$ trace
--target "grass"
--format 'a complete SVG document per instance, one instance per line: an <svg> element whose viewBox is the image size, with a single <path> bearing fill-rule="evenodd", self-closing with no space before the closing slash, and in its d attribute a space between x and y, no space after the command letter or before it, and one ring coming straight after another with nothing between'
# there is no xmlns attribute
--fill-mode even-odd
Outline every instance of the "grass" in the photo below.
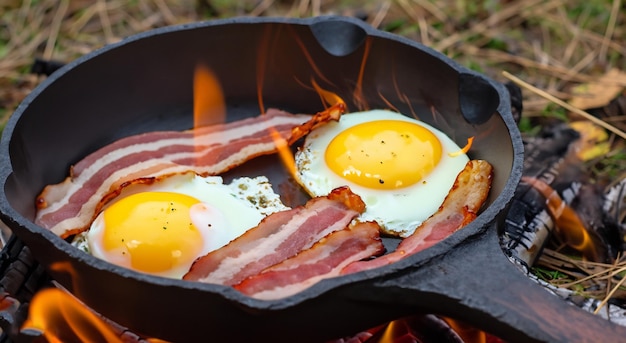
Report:
<svg viewBox="0 0 626 343"><path fill-rule="evenodd" d="M27 73L35 57L68 62L88 52L129 35L158 27L223 17L255 15L303 17L328 14L353 15L365 18L373 26L419 41L445 53L461 63L500 81L506 81L499 73L505 70L562 99L569 98L569 89L578 83L591 81L612 68L624 69L626 62L625 6L620 1L594 0L587 1L543 0L509 1L486 0L477 2L461 0L436 1L432 0L359 1L351 0L264 0L260 1L204 0L191 1L175 0L145 0L77 1L35 0L25 1L5 0L0 7L0 23L5 29L0 32L0 106L6 119L23 97L42 80ZM540 117L555 110L549 101L527 93L525 115L531 118Z"/></svg>
<svg viewBox="0 0 626 343"><path fill-rule="evenodd" d="M133 34L159 27L234 16L278 16L305 17L330 14L356 16L365 20L373 26L421 42L446 54L465 66L485 74L498 81L508 82L501 72L507 71L551 95L565 101L572 97L572 89L578 85L593 82L612 69L626 70L626 2L619 0L520 0L516 1L422 0L245 0L241 1L223 0L60 0L4 0L0 5L0 89L0 128L29 92L44 79L28 73L35 58L68 62L93 50ZM524 108L521 129L530 134L537 132L547 120L567 121L577 117L545 98L531 92L524 92ZM613 118L611 123L622 131L626 130L626 116ZM625 78L614 81L625 87ZM606 175L619 174L615 169L610 169ZM606 165L621 166L620 162Z"/></svg>

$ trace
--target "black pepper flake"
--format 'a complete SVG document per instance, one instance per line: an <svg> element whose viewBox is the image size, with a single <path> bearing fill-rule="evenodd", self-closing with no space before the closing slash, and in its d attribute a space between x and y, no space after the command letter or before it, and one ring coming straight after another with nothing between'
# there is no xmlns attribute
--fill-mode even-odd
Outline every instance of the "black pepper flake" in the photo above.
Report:
<svg viewBox="0 0 626 343"><path fill-rule="evenodd" d="M163 230L167 230L167 227L165 226L162 227Z"/></svg>
<svg viewBox="0 0 626 343"><path fill-rule="evenodd" d="M385 141L383 140L381 140L381 144L385 144Z"/></svg>
<svg viewBox="0 0 626 343"><path fill-rule="evenodd" d="M380 179L379 178L379 182L380 184L384 184L384 180Z"/></svg>
<svg viewBox="0 0 626 343"><path fill-rule="evenodd" d="M208 227L212 227L212 224L210 223L208 223Z"/></svg>

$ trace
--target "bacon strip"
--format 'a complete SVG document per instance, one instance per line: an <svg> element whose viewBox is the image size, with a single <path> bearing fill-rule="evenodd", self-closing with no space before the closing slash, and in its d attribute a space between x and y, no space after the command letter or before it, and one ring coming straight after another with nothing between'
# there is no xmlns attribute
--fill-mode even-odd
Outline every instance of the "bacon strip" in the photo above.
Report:
<svg viewBox="0 0 626 343"><path fill-rule="evenodd" d="M354 227L333 232L316 243L310 248L280 263L265 269L261 273L248 278L233 287L252 297L268 300L281 298L294 294L307 288L323 279L340 275L341 270L349 263L382 254L385 249L379 235L380 226L374 222L357 223Z"/></svg>
<svg viewBox="0 0 626 343"><path fill-rule="evenodd" d="M354 262L345 267L341 273L346 274L376 268L390 264L428 248L443 240L475 219L479 210L487 198L491 185L493 174L493 168L489 163L483 160L470 160L459 174L452 188L437 212L430 217L419 226L412 235L404 239L393 252L372 260Z"/></svg>
<svg viewBox="0 0 626 343"><path fill-rule="evenodd" d="M303 250L310 248L313 244L332 232L343 229L357 216L364 211L365 205L359 197L350 191L349 187L341 187L334 190L326 197L317 197L310 200L304 205L290 210L274 213L267 217L256 227L248 231L225 246L197 259L183 279L193 281L229 285L237 284L246 278L259 273L264 269L293 256Z"/></svg>
<svg viewBox="0 0 626 343"><path fill-rule="evenodd" d="M59 184L47 186L37 199L37 212L35 222L39 225L49 229L59 236L64 237L86 230L97 214L107 201L119 194L121 188L134 180L141 179L148 183L153 178L188 171L194 171L201 175L214 175L224 172L257 156L273 153L277 150L271 131L277 132L291 144L305 135L311 130L331 120L337 120L344 109L343 107L334 107L313 116L305 115L295 115L273 109L269 110L263 115L234 122L185 131L161 131L136 135L121 139L87 156L73 167L68 178Z"/></svg>

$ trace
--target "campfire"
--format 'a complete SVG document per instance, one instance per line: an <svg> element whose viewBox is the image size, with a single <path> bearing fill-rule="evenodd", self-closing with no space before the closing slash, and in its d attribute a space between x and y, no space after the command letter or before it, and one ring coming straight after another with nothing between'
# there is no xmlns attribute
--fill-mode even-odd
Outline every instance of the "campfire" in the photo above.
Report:
<svg viewBox="0 0 626 343"><path fill-rule="evenodd" d="M6 309L30 302L29 319L21 309L3 323L8 334L44 338L50 341L87 337L94 330L108 341L127 334L137 340L192 339L202 333L177 327L208 327L220 339L242 339L251 333L277 341L303 336L305 322L318 327L302 339L310 341L347 340L349 333L373 342L418 340L422 333L433 329L469 341L512 340L566 340L583 335L573 323L585 322L591 331L608 339L620 334L623 329L570 306L549 294L515 269L500 249L498 232L521 176L521 139L513 121L510 99L503 86L458 65L430 49L378 32L352 19L320 18L274 22L268 19L202 23L198 28L157 32L126 41L89 56L80 68L66 68L64 73L53 75L9 125L6 131L21 139L6 139L4 148L14 163L4 178L3 214L14 231L49 275L42 274L45 285L58 287L43 291L41 283L29 288L35 297L6 296ZM115 266L79 251L60 238L29 221L32 201L43 187L67 172L68 165L91 151L74 151L75 145L96 148L134 134L188 126L187 109L180 105L189 101L190 61L203 59L212 70L199 66L194 83L212 95L195 103L192 110L198 123L221 122L226 107L227 121L245 118L253 111L264 113L268 102L315 113L320 97L332 113L334 105L361 108L391 108L439 126L459 143L472 137L468 152L493 163L495 171L490 195L481 210L465 208L468 224L448 237L439 237L420 253L402 247L393 258L408 251L406 258L389 259L386 266L324 280L288 298L267 301L245 296L228 285L204 284L151 276ZM117 47L135 57L146 53L144 42L155 40L151 45L175 53L162 60L146 58L147 64L105 72L103 68ZM61 134L52 152L45 143L56 130L47 129L53 122L80 121L87 108L95 115L111 114L98 130L87 125L75 135ZM226 32L240 34L252 43L247 54L231 54L243 45L236 40L220 41L224 48L182 42L222 36ZM249 167L263 166L263 172L278 173L281 181L294 173L274 166L281 163L292 166L289 150L283 149L282 157L270 156ZM99 89L67 103L63 98L84 88L80 82L67 89L73 75L81 79L98 79ZM55 110L56 118L27 119L44 114L36 108L52 98L51 110L60 102L68 105L61 111ZM580 247L580 237L592 237L587 231L578 231L576 236L560 236L574 248ZM389 252L402 245L399 238L382 237ZM247 329L230 333L222 329L234 320ZM273 62L260 73L251 72L250 66ZM274 58L258 59L248 60L260 51L267 51ZM92 97L103 92L119 101L113 102ZM125 303L124 309L111 303L102 293L116 296L116 304ZM586 250L594 259L605 254L595 248ZM155 75L155 63L172 66ZM283 137L276 134L273 147L284 145ZM563 208L556 206L553 216L563 218ZM47 127L31 137L31 127ZM168 313L153 310L157 301ZM346 34L340 45L335 38L338 33ZM37 126L23 124L20 120L35 120ZM387 63L390 50L395 52L392 63ZM52 328L64 328L62 333L54 333ZM289 187L289 183L278 182L279 187ZM60 297L64 305L53 305ZM41 323L41 316L53 321ZM547 326L545 317L555 320ZM56 82L64 83L61 91Z"/></svg>

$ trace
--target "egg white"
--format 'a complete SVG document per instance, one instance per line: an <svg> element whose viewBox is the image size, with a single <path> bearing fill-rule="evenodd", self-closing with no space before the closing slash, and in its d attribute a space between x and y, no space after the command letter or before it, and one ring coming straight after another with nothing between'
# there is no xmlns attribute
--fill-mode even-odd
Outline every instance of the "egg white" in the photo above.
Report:
<svg viewBox="0 0 626 343"><path fill-rule="evenodd" d="M458 174L462 170L469 159L465 153L451 157L448 153L457 153L461 148L446 135L430 125L398 113L385 110L373 110L371 111L343 114L339 122L331 122L311 132L306 138L304 144L295 155L298 182L304 187L311 196L321 196L340 186L349 186L352 191L360 196L366 205L366 211L360 216L360 220L376 220L384 231L391 235L406 237L412 234L421 223L438 210L452 186ZM416 123L431 131L439 140L442 146L442 156L437 166L427 175L415 184L406 187L390 190L378 190L358 185L338 175L326 165L325 156L326 149L335 136L350 127L375 120L396 120Z"/></svg>
<svg viewBox="0 0 626 343"><path fill-rule="evenodd" d="M73 244L80 249L97 257L120 266L129 267L129 260L122 258L118 258L121 254L107 252L103 247L103 237L105 229L103 214L114 203L132 194L143 192L171 192L188 195L197 199L201 206L192 206L192 220L202 236L202 252L198 257L206 254L227 244L250 229L258 225L263 218L272 213L288 209L281 201L279 195L274 192L271 185L265 175L254 178L243 177L234 180L229 184L224 184L222 178L218 176L203 177L191 172L168 177L151 184L133 184L123 189L122 193L107 205L96 218L88 231L79 235L74 239ZM180 278L188 271L190 266L182 266L157 275L174 278ZM208 228L207 223L211 223L212 230Z"/></svg>

